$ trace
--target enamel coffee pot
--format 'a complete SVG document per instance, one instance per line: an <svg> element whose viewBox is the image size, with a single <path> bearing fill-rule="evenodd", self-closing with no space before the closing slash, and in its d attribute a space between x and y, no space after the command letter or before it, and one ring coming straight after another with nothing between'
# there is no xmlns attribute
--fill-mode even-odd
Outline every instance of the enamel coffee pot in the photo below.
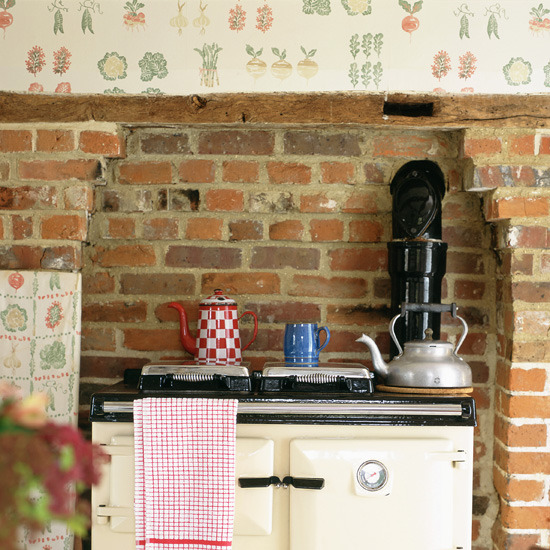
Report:
<svg viewBox="0 0 550 550"><path fill-rule="evenodd" d="M256 314L250 311L245 311L239 318L236 301L223 294L222 290L216 289L212 295L202 300L199 306L199 314L196 339L192 337L189 330L186 312L182 305L176 302L171 302L168 306L178 310L180 318L180 336L182 344L185 350L194 356L196 361L200 364L239 365L242 359L241 352L247 349L255 339L257 335L258 323ZM241 350L241 345L238 322L244 315L251 315L254 319L254 331L252 339Z"/></svg>

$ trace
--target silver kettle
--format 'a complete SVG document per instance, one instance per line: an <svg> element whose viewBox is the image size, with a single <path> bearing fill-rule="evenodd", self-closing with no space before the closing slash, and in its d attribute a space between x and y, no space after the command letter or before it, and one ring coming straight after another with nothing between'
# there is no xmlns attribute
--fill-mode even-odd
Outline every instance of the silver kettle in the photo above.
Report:
<svg viewBox="0 0 550 550"><path fill-rule="evenodd" d="M390 334L399 351L399 355L394 358L389 364L385 363L377 346L372 338L364 334L356 340L367 345L371 353L375 372L383 379L386 386L397 387L426 388L464 388L472 386L472 375L470 366L461 358L457 356L457 352L466 337L468 330L465 320L456 314L456 305L428 304L402 304L401 313L392 318L390 325ZM426 330L426 339L406 342L403 350L395 334L394 327L396 322L400 317L405 315L406 311L422 311L439 312L448 311L455 318L459 319L463 327L463 331L456 347L449 342L431 339L431 329Z"/></svg>

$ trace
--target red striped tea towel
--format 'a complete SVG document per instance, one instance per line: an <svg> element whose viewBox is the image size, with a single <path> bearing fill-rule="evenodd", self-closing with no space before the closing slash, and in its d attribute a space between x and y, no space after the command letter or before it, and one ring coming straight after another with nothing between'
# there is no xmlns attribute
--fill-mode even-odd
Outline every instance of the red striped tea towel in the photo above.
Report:
<svg viewBox="0 0 550 550"><path fill-rule="evenodd" d="M138 549L153 550L228 550L232 544L235 494L235 455L237 399L191 399L179 398L147 398L134 401L135 485L135 510L136 544Z"/></svg>

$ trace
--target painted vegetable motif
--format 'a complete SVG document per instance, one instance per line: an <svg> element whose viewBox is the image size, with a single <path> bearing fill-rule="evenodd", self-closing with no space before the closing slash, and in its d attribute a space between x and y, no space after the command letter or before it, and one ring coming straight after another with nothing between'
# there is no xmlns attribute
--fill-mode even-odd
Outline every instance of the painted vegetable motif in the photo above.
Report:
<svg viewBox="0 0 550 550"><path fill-rule="evenodd" d="M200 28L200 34L205 34L206 28L210 23L210 19L206 16L205 11L208 5L203 5L202 0L200 0L199 11L200 9L200 14L197 18L193 20L193 26L196 28Z"/></svg>
<svg viewBox="0 0 550 550"><path fill-rule="evenodd" d="M123 23L126 28L131 30L143 28L146 26L145 15L141 10L146 5L137 0L133 0L131 1L127 1L123 8L127 11L126 12L123 17Z"/></svg>
<svg viewBox="0 0 550 550"><path fill-rule="evenodd" d="M404 31L409 33L411 37L413 32L419 28L420 23L418 19L414 14L418 13L422 9L423 0L418 0L412 5L405 0L398 0L399 4L408 14L402 21L401 26Z"/></svg>
<svg viewBox="0 0 550 550"><path fill-rule="evenodd" d="M485 15L489 17L487 25L487 32L489 39L493 36L498 39L500 39L499 33L498 18L506 17L505 10L498 4L494 4L486 8Z"/></svg>
<svg viewBox="0 0 550 550"><path fill-rule="evenodd" d="M48 6L48 10L54 14L54 25L53 29L55 34L59 33L64 34L63 21L64 23L63 14L64 12L68 12L68 8L64 7L62 0L55 0Z"/></svg>
<svg viewBox="0 0 550 550"><path fill-rule="evenodd" d="M120 55L116 52L105 53L107 54L98 62L98 69L105 80L113 81L113 80L126 78L128 65L125 57Z"/></svg>
<svg viewBox="0 0 550 550"><path fill-rule="evenodd" d="M12 25L13 21L13 16L10 12L6 11L10 9L16 4L15 0L0 0L0 27L3 32L3 36L5 39L5 34L6 28Z"/></svg>
<svg viewBox="0 0 550 550"><path fill-rule="evenodd" d="M550 10L545 8L542 3L537 7L533 7L529 12L531 17L529 21L529 28L534 34L538 34L546 32L550 30L550 20L546 15L550 14Z"/></svg>
<svg viewBox="0 0 550 550"><path fill-rule="evenodd" d="M354 16L359 14L364 15L369 15L372 11L371 4L371 0L341 0L342 4L348 15Z"/></svg>
<svg viewBox="0 0 550 550"><path fill-rule="evenodd" d="M318 51L315 49L308 51L301 45L301 50L305 56L302 60L298 62L297 67L297 73L308 81L317 74L319 68L317 62L312 59L315 54Z"/></svg>
<svg viewBox="0 0 550 550"><path fill-rule="evenodd" d="M433 76L439 80L448 74L451 69L451 62L449 54L442 50L435 54L434 59L432 66L432 72Z"/></svg>
<svg viewBox="0 0 550 550"><path fill-rule="evenodd" d="M208 44L204 43L202 49L194 48L194 51L198 52L202 59L202 66L200 69L200 78L201 76L200 84L208 87L212 87L216 84L219 85L219 81L217 68L219 52L223 49L216 43Z"/></svg>
<svg viewBox="0 0 550 550"><path fill-rule="evenodd" d="M170 19L170 26L178 29L178 33L181 37L183 29L189 24L187 18L183 15L182 11L184 6L186 2L182 3L178 0L177 5L178 10L178 14Z"/></svg>
<svg viewBox="0 0 550 550"><path fill-rule="evenodd" d="M257 9L256 28L257 29L264 33L268 31L272 27L274 18L273 17L273 12L271 8L267 3Z"/></svg>
<svg viewBox="0 0 550 550"><path fill-rule="evenodd" d="M286 59L286 49L281 52L278 48L273 47L272 50L273 54L279 59L271 65L271 74L282 81L290 76L292 72L292 66Z"/></svg>
<svg viewBox="0 0 550 550"><path fill-rule="evenodd" d="M84 34L88 31L94 35L94 32L92 26L93 23L92 14L96 12L102 14L99 3L94 0L85 0L80 3L79 10L83 10L81 22L81 27Z"/></svg>
<svg viewBox="0 0 550 550"><path fill-rule="evenodd" d="M138 64L141 70L141 75L140 77L142 81L150 81L155 77L162 79L168 75L167 62L163 55L158 52L156 53L146 52L143 58L140 60Z"/></svg>
<svg viewBox="0 0 550 550"><path fill-rule="evenodd" d="M381 83L383 74L383 68L379 59L381 55L383 44L383 33L374 34L368 33L362 36L361 42L358 34L352 35L349 45L350 52L354 60L350 65L348 76L354 88L358 85L360 79L363 86L367 89L372 82L378 90ZM365 60L360 69L356 59L360 51L364 54ZM379 60L375 62L372 60L374 53Z"/></svg>
<svg viewBox="0 0 550 550"><path fill-rule="evenodd" d="M304 14L311 15L316 14L324 16L329 15L331 12L330 0L303 0L303 5L302 10Z"/></svg>
<svg viewBox="0 0 550 550"><path fill-rule="evenodd" d="M454 15L460 17L460 21L459 36L461 39L466 38L470 38L470 23L469 18L474 16L474 13L471 12L466 4L464 2L454 13Z"/></svg>
<svg viewBox="0 0 550 550"><path fill-rule="evenodd" d="M520 57L511 58L508 64L503 67L504 76L508 84L512 86L516 86L528 84L531 82L532 69L531 64Z"/></svg>
<svg viewBox="0 0 550 550"><path fill-rule="evenodd" d="M267 65L263 60L259 59L263 52L263 48L261 48L256 52L253 47L249 45L246 45L246 50L247 54L251 56L251 59L247 62L246 67L247 72L256 80L265 74L267 69Z"/></svg>

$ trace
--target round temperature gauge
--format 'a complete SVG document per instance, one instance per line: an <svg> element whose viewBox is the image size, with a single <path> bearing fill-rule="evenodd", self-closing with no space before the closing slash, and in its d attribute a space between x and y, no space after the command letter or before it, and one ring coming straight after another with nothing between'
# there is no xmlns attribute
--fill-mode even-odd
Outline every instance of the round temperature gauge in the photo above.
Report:
<svg viewBox="0 0 550 550"><path fill-rule="evenodd" d="M369 491L377 491L383 488L386 484L388 480L388 470L381 462L374 460L368 460L359 467L357 473L357 479L361 487Z"/></svg>

